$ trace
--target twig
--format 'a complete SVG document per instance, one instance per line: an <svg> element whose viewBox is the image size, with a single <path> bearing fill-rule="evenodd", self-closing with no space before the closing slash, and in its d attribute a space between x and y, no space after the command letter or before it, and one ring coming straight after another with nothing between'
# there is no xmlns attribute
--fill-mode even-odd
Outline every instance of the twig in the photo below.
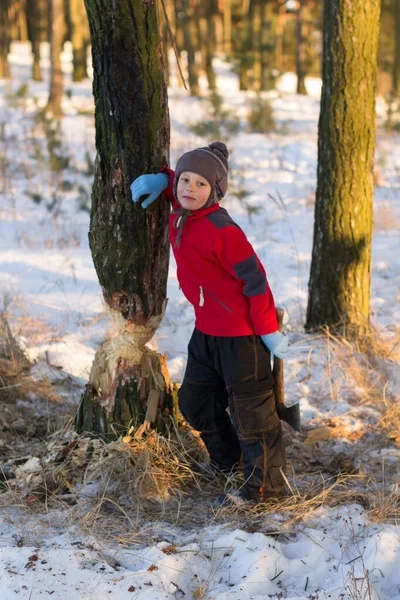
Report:
<svg viewBox="0 0 400 600"><path fill-rule="evenodd" d="M178 52L176 46L175 38L172 31L169 20L165 5L164 0L161 0L161 1L163 8L164 15L166 20L167 28L171 41L172 46L174 51L177 62L179 72L184 86L185 90L188 90L184 76L181 67Z"/></svg>

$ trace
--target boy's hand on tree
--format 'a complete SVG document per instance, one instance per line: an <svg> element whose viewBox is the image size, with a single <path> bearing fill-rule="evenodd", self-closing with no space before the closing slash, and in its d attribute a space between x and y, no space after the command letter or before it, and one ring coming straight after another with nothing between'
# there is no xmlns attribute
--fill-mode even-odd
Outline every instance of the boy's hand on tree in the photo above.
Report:
<svg viewBox="0 0 400 600"><path fill-rule="evenodd" d="M169 181L169 176L165 173L160 173L156 174L145 174L138 177L130 186L133 202L137 203L142 196L149 195L141 204L143 208L146 208L155 201L162 191L168 187Z"/></svg>
<svg viewBox="0 0 400 600"><path fill-rule="evenodd" d="M287 353L288 349L288 339L286 335L278 331L273 332L273 333L260 336L263 342L274 356L281 359L285 357Z"/></svg>

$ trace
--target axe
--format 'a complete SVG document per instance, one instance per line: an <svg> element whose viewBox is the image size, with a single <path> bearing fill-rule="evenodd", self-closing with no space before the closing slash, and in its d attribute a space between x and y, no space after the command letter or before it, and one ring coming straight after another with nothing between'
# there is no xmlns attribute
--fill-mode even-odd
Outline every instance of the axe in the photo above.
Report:
<svg viewBox="0 0 400 600"><path fill-rule="evenodd" d="M285 421L296 431L300 431L300 416L299 403L296 403L290 406L286 406L284 395L284 368L283 359L280 359L274 356L273 363L274 386L273 386L277 411L279 418ZM276 308L276 311L278 323L278 330L282 333L282 327L284 312L283 308Z"/></svg>

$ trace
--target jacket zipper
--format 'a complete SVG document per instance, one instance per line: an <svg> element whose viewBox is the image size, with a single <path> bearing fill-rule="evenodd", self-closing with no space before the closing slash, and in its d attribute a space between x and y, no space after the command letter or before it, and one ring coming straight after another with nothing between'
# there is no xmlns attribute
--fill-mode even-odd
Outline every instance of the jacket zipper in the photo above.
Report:
<svg viewBox="0 0 400 600"><path fill-rule="evenodd" d="M228 312L233 313L233 311L227 306L218 298L212 294L204 290L203 286L200 286L200 297L199 306L204 306L204 294L206 294L211 297L225 308Z"/></svg>

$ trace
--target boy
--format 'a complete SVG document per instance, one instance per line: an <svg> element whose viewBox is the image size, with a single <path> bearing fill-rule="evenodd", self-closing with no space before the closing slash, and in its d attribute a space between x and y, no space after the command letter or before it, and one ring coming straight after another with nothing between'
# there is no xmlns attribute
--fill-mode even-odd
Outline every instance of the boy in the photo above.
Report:
<svg viewBox="0 0 400 600"><path fill-rule="evenodd" d="M133 200L137 202L142 195L150 195L141 205L146 208L163 192L172 204L170 220L170 237L176 261L178 281L185 296L194 307L196 317L195 328L188 346L188 359L184 379L179 392L179 407L187 422L200 433L209 453L211 463L225 472L230 472L243 454L245 484L231 497L222 497L221 502L239 504L245 501L259 502L282 496L285 490L284 470L286 464L281 425L276 410L269 352L282 359L288 347L287 337L278 331L274 300L266 278L265 270L243 232L219 203L227 191L228 175L228 150L223 142L214 142L208 146L185 153L178 161L175 172L165 167L157 175L141 175L131 186Z"/></svg>

